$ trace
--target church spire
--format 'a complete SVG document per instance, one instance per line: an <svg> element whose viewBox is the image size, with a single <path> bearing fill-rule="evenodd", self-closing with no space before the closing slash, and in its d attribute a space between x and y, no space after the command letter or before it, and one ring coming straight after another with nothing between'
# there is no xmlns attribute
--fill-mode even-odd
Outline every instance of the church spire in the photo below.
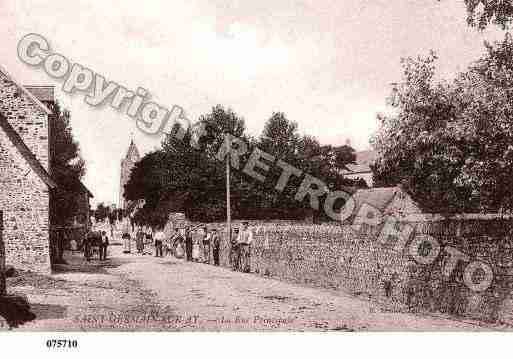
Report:
<svg viewBox="0 0 513 359"><path fill-rule="evenodd" d="M134 161L134 162L139 160L140 159L140 155L136 145L135 144L132 137L126 156L125 159L128 159Z"/></svg>
<svg viewBox="0 0 513 359"><path fill-rule="evenodd" d="M131 141L125 157L121 162L120 190L119 197L119 208L126 209L126 203L124 197L124 187L128 181L130 177L131 172L136 162L140 161L140 155L137 147L134 142L132 134Z"/></svg>

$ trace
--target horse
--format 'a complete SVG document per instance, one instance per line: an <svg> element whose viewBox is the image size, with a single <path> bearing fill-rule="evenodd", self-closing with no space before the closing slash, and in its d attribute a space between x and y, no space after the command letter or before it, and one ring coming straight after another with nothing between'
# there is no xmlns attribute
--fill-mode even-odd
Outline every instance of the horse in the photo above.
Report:
<svg viewBox="0 0 513 359"><path fill-rule="evenodd" d="M100 247L102 243L102 236L101 231L91 231L87 234L86 239L86 241L84 249L84 253L87 259L88 259L96 254L98 255L98 259L100 259Z"/></svg>

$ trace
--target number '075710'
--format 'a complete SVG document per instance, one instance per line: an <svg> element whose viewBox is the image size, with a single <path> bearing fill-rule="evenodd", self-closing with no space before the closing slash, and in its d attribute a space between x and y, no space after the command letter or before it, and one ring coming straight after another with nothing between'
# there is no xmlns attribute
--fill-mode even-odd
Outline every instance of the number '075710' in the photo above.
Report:
<svg viewBox="0 0 513 359"><path fill-rule="evenodd" d="M58 348L77 348L78 346L78 342L77 340L67 339L48 339L46 342L46 346L49 348L53 349Z"/></svg>

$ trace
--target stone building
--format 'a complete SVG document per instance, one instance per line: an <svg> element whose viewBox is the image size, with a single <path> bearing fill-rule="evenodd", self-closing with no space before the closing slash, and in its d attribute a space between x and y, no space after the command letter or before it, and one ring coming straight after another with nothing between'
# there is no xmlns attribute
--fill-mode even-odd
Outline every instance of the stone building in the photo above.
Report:
<svg viewBox="0 0 513 359"><path fill-rule="evenodd" d="M51 269L49 249L49 213L50 193L57 185L50 176L49 163L49 122L54 117L50 109L25 87L17 83L4 69L0 68L0 210L3 214L3 238L6 251L6 263L21 269L49 273ZM53 88L47 88L47 96L53 96Z"/></svg>
<svg viewBox="0 0 513 359"><path fill-rule="evenodd" d="M405 191L398 187L388 187L386 188L380 188L360 189L355 192L352 196L354 203L353 215L349 218L353 224L368 223L373 221L367 217L374 216L374 211L378 211L376 218L383 218L391 215L399 220L408 220L417 219L424 215L420 207Z"/></svg>
<svg viewBox="0 0 513 359"><path fill-rule="evenodd" d="M140 155L138 150L132 139L127 152L125 156L121 161L120 181L119 200L119 209L127 209L128 205L124 198L124 186L128 181L130 177L131 172L136 162L140 161Z"/></svg>
<svg viewBox="0 0 513 359"><path fill-rule="evenodd" d="M20 269L49 273L54 259L55 233L60 229L51 220L50 205L57 190L69 191L74 195L79 207L73 215L72 223L66 223L66 229L76 229L80 227L82 235L90 228L89 200L93 194L79 181L66 185L56 182L52 176L51 161L53 150L50 145L52 136L50 122L56 118L53 112L55 102L53 86L22 86L0 66L0 210L3 216L3 236L7 264Z"/></svg>
<svg viewBox="0 0 513 359"><path fill-rule="evenodd" d="M74 180L70 182L65 184L58 183L60 189L63 189L68 192L72 193L75 199L77 207L75 213L71 216L71 220L67 225L75 228L80 227L84 228L85 230L89 230L91 226L90 216L91 217L90 199L94 197L92 193L89 190L82 182L77 180Z"/></svg>

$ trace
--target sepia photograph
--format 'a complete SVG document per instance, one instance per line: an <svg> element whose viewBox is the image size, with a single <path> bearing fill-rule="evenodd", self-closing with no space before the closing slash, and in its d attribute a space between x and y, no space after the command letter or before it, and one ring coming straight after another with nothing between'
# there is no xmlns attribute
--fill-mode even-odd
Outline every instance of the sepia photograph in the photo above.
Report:
<svg viewBox="0 0 513 359"><path fill-rule="evenodd" d="M124 343L153 332L171 345L187 337L194 352L237 344L236 358L269 348L255 334L271 334L268 340L279 342L282 334L302 333L296 340L315 347L313 338L322 333L339 343L363 340L381 356L380 335L404 333L421 340L432 335L461 333L476 344L490 332L507 338L513 324L513 0L194 0L186 1L0 0L1 39L0 54L0 354L13 338L36 337L41 352L77 351L86 344L82 335L120 335Z"/></svg>

